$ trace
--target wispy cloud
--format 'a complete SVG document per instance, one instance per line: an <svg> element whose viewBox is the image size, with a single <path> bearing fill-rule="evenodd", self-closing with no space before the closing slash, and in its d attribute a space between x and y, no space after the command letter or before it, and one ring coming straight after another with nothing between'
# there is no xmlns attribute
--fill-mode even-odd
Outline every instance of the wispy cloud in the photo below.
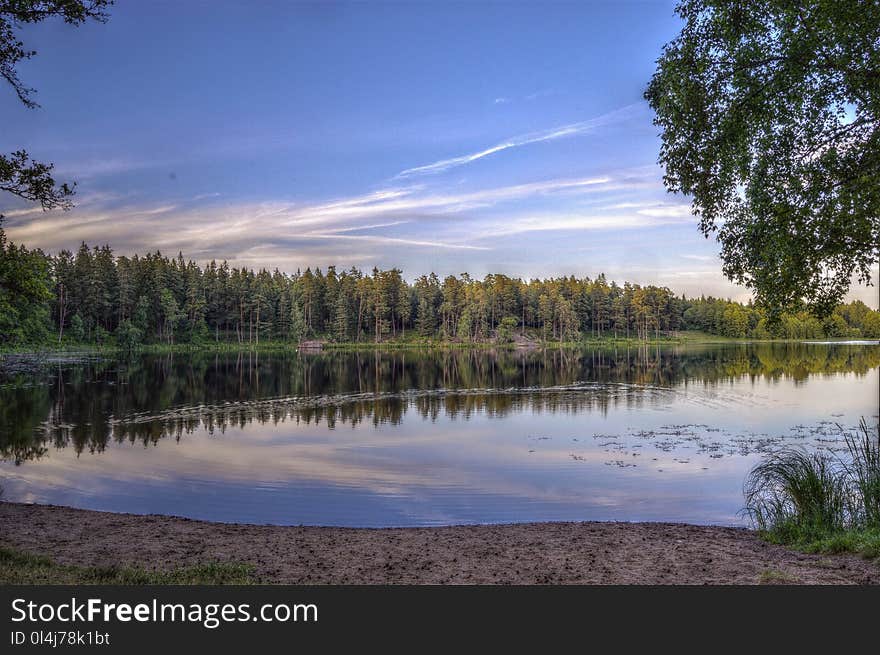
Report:
<svg viewBox="0 0 880 655"><path fill-rule="evenodd" d="M279 208L278 213L283 214L288 225L302 227L333 224L342 221L381 216L404 216L410 212L434 211L449 214L535 196L566 192L576 192L585 193L602 190L616 181L607 175L587 178L556 179L456 193L436 193L426 192L423 187L391 188L349 198L317 204L299 206L291 205Z"/></svg>
<svg viewBox="0 0 880 655"><path fill-rule="evenodd" d="M401 221L395 221L366 225L355 225L347 227L335 228L326 230L326 233L337 233L335 234L357 231L364 231L409 224L412 221L403 220Z"/></svg>
<svg viewBox="0 0 880 655"><path fill-rule="evenodd" d="M70 161L63 160L56 165L54 173L62 177L73 177L79 180L88 179L109 175L114 175L147 168L156 168L166 166L166 162L155 160L138 159L122 156L110 156Z"/></svg>
<svg viewBox="0 0 880 655"><path fill-rule="evenodd" d="M552 95L555 93L553 89L545 89L526 95L524 100L531 101L536 100L536 99Z"/></svg>
<svg viewBox="0 0 880 655"><path fill-rule="evenodd" d="M693 216L691 207L687 205L659 205L657 206L644 208L637 211L640 215L659 218L690 218Z"/></svg>
<svg viewBox="0 0 880 655"><path fill-rule="evenodd" d="M495 238L533 232L549 232L603 230L628 230L663 225L680 221L674 217L652 217L630 212L610 214L585 212L581 213L569 212L547 212L547 213L523 215L488 226L479 234L478 239Z"/></svg>
<svg viewBox="0 0 880 655"><path fill-rule="evenodd" d="M505 104L522 101L526 101L530 102L534 100L555 94L555 91L551 89L544 89L522 96L517 96L513 97L507 96L499 96L494 99L494 104Z"/></svg>
<svg viewBox="0 0 880 655"><path fill-rule="evenodd" d="M399 179L445 172L450 169L477 161L496 153L526 145L583 135L603 126L626 119L632 115L633 109L641 105L635 103L588 120L555 127L547 130L515 136L479 151L455 157L440 160L433 163L406 169L397 174L394 178Z"/></svg>
<svg viewBox="0 0 880 655"><path fill-rule="evenodd" d="M373 243L379 245L400 245L447 249L470 250L492 250L488 247L446 242L381 236L341 234L337 231L329 233L307 233L298 235L298 238L331 240L334 239L342 239L354 241L364 241Z"/></svg>
<svg viewBox="0 0 880 655"><path fill-rule="evenodd" d="M39 206L12 210L4 210L0 209L0 213L6 219L24 218L32 216L37 216L43 214L44 210Z"/></svg>
<svg viewBox="0 0 880 655"><path fill-rule="evenodd" d="M477 241L493 234L645 225L666 219L623 212L627 216L576 214L564 209L525 214L523 204L565 203L569 195L602 195L624 187L647 183L642 172L621 171L613 174L579 178L546 180L452 193L431 191L420 185L382 189L318 203L211 203L207 193L199 202L137 205L128 198L96 198L67 213L55 212L23 215L10 230L15 239L53 251L75 247L80 240L108 244L126 253L142 251L142 236L149 233L151 246L170 251L183 250L196 258L231 258L268 244L287 242L294 248L312 242L367 244L386 247L393 259L392 248L426 248L465 251L490 250L490 244ZM506 220L499 225L492 211L505 209Z"/></svg>

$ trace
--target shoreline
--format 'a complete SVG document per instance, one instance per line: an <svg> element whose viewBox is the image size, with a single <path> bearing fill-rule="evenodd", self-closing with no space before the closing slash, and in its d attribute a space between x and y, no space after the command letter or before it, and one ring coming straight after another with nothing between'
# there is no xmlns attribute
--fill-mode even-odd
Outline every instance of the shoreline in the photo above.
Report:
<svg viewBox="0 0 880 655"><path fill-rule="evenodd" d="M218 523L161 515L139 515L76 509L59 506L0 502L0 546L47 557L60 564L84 566L134 566L158 572L211 562L249 565L260 582L291 584L763 584L880 584L880 565L853 554L828 555L808 554L764 542L754 531L744 528L671 523L557 522L398 528L316 527Z"/></svg>
<svg viewBox="0 0 880 655"><path fill-rule="evenodd" d="M844 338L814 340L801 338L785 339L732 338L702 333L695 334L684 332L679 336L663 337L659 339L639 340L613 337L564 342L495 343L490 341L478 342L437 341L430 342L408 341L368 342L323 342L321 348L301 347L294 343L274 342L258 343L215 342L167 344L146 344L131 350L115 345L79 344L21 346L0 350L0 361L5 356L57 357L66 356L139 354L155 354L237 353L248 352L260 353L301 352L308 354L327 353L417 351L429 352L460 351L481 351L530 352L546 350L593 348L638 348L665 346L780 344L849 345L880 345L879 340Z"/></svg>
<svg viewBox="0 0 880 655"><path fill-rule="evenodd" d="M537 342L526 344L509 343L441 341L433 342L326 342L320 347L302 347L295 343L272 342L263 344L225 342L196 344L188 343L170 345L164 344L147 344L131 350L116 345L71 344L58 347L42 346L24 346L0 351L0 357L7 355L34 355L49 356L74 355L161 354L223 353L254 352L259 353L302 352L308 354L389 351L484 351L499 350L509 352L522 352L561 349L631 347L734 343L730 340L713 341L698 339L667 338L656 340L641 341L621 339L590 340L575 342ZM753 343L753 340L744 340L740 343Z"/></svg>

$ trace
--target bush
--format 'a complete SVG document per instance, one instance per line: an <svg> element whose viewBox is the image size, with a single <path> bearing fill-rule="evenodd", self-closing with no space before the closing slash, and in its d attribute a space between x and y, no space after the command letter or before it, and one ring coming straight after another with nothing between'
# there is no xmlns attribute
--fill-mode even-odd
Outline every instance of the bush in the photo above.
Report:
<svg viewBox="0 0 880 655"><path fill-rule="evenodd" d="M127 350L133 350L142 344L143 334L141 330L133 324L130 320L126 319L119 326L116 332L117 342L120 347Z"/></svg>
<svg viewBox="0 0 880 655"><path fill-rule="evenodd" d="M513 340L513 335L518 325L517 319L509 316L502 319L496 330L496 338L498 343L511 343Z"/></svg>
<svg viewBox="0 0 880 655"><path fill-rule="evenodd" d="M94 334L94 341L99 344L105 344L109 337L109 333L100 325L95 327Z"/></svg>
<svg viewBox="0 0 880 655"><path fill-rule="evenodd" d="M79 314L74 314L70 321L70 325L68 329L67 334L72 341L76 343L82 343L85 339L85 327L84 322Z"/></svg>
<svg viewBox="0 0 880 655"><path fill-rule="evenodd" d="M746 511L756 528L774 541L803 545L830 540L848 533L873 533L880 530L880 425L871 429L862 418L857 435L845 434L847 452L842 458L826 453L808 453L800 448L786 448L772 454L751 470L744 488Z"/></svg>

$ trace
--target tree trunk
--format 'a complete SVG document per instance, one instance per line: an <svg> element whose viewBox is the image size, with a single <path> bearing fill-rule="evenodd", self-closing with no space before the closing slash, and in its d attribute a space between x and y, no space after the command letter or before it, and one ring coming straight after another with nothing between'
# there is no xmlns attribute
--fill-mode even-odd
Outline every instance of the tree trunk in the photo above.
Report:
<svg viewBox="0 0 880 655"><path fill-rule="evenodd" d="M65 317L65 310L64 289L63 285L59 285L59 333L58 341L60 346L62 340Z"/></svg>

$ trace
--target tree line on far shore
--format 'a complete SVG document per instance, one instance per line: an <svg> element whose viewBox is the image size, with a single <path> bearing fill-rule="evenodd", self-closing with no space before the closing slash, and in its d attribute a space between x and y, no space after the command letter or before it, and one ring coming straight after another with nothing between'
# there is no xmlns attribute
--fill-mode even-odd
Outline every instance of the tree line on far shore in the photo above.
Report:
<svg viewBox="0 0 880 655"><path fill-rule="evenodd" d="M401 270L311 269L291 275L264 269L256 271L213 261L202 267L180 254L174 259L158 253L117 257L109 246L91 248L84 243L75 254L65 250L53 256L9 242L0 227L0 343L5 345L112 344L132 348L141 344L227 342L253 345L272 341L295 342L315 337L341 342L382 342L415 338L461 342L510 342L520 335L547 341L575 341L587 338L657 338L678 330L695 330L735 338L880 337L880 313L857 301L840 306L822 320L804 311L773 317L762 307L709 297L689 299L660 286L610 282L602 274L593 279L571 276L527 281L493 273L478 281L465 274L441 278L431 273L408 283Z"/></svg>

